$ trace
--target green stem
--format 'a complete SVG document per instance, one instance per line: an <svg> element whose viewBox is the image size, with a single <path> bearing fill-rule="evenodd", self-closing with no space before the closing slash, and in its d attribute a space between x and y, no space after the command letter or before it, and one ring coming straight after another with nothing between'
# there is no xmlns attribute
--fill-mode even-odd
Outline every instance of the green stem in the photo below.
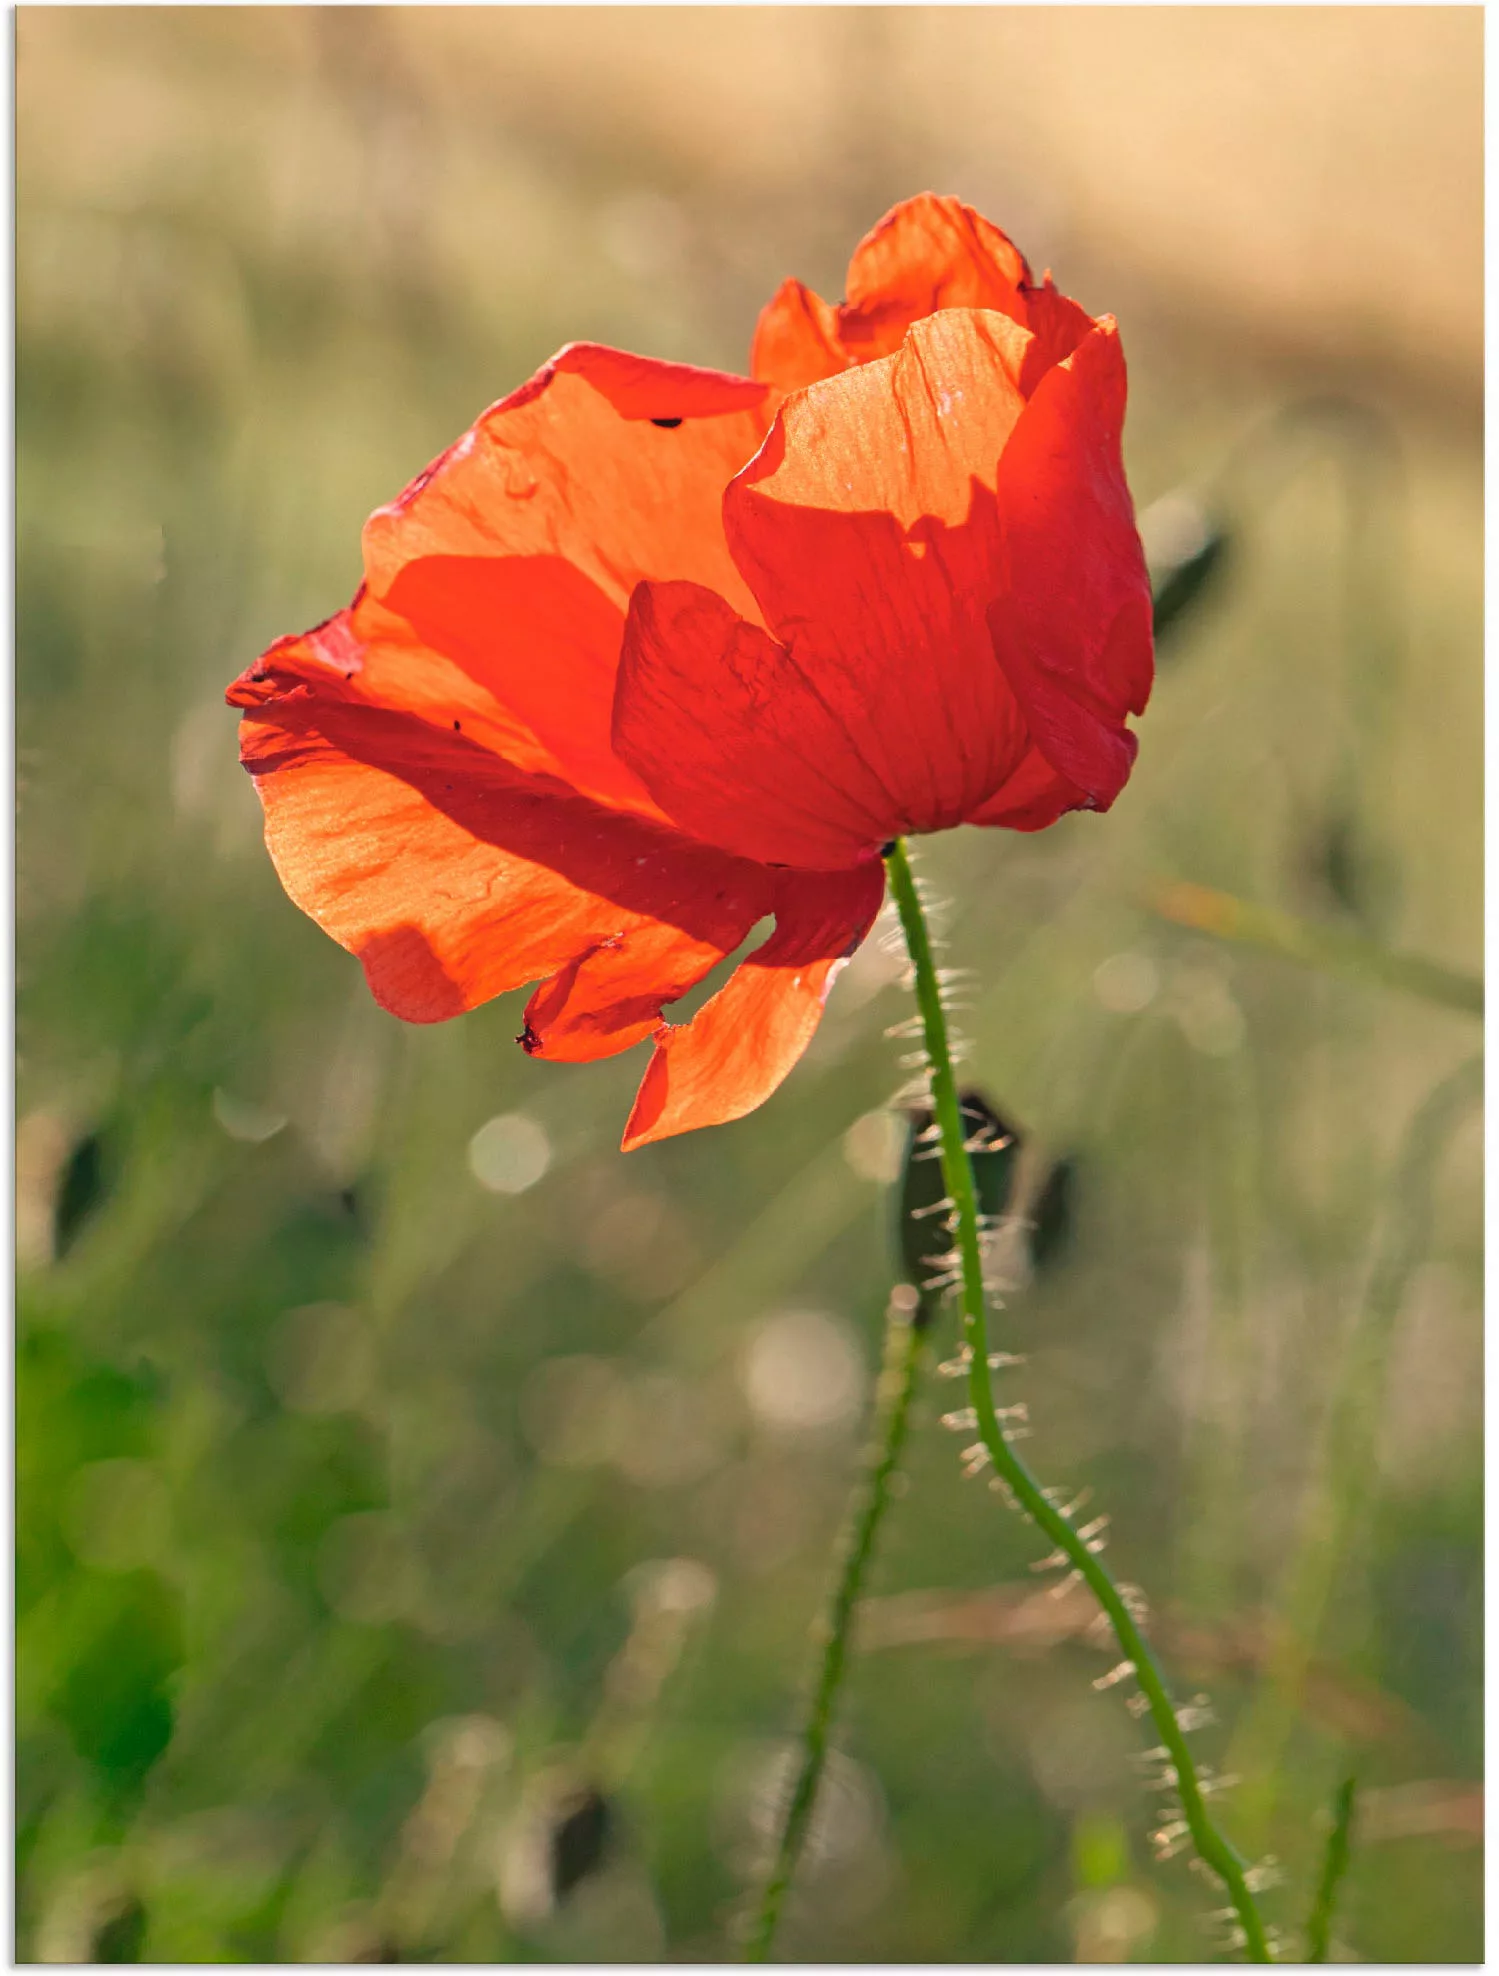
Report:
<svg viewBox="0 0 1499 1976"><path fill-rule="evenodd" d="M916 1301L901 1298L899 1285L887 1309L884 1357L866 1477L855 1501L843 1562L826 1623L826 1638L817 1682L801 1738L802 1763L786 1810L773 1865L764 1890L745 1959L754 1962L768 1962L785 1899L804 1843L825 1761L835 1705L846 1665L853 1619L908 1429L911 1403L919 1370L923 1333Z"/></svg>
<svg viewBox="0 0 1499 1976"><path fill-rule="evenodd" d="M1335 1797L1332 1823L1320 1878L1307 1928L1306 1961L1310 1964L1327 1962L1329 1953L1332 1917L1339 1885L1349 1863L1356 1780L1350 1777L1342 1783Z"/></svg>
<svg viewBox="0 0 1499 1976"><path fill-rule="evenodd" d="M968 1385L977 1432L996 1470L1021 1507L1085 1581L1103 1609L1147 1703L1156 1732L1174 1770L1183 1821L1196 1853L1224 1884L1243 1933L1245 1950L1252 1961L1272 1960L1261 1918L1246 1881L1245 1863L1214 1825L1169 1689L1136 1620L1106 1568L1043 1489L1007 1441L996 1414L989 1374L984 1274L974 1182L966 1147L940 982L924 913L904 843L898 839L886 852L886 866L909 953L930 1066L932 1106L940 1129L943 1178L953 1206L953 1225L961 1277L962 1323L969 1354Z"/></svg>

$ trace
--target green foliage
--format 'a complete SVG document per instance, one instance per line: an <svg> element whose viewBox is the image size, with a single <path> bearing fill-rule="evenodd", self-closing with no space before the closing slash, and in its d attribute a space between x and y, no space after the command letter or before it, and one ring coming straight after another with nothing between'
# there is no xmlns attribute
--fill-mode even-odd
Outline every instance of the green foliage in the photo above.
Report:
<svg viewBox="0 0 1499 1976"><path fill-rule="evenodd" d="M1356 1779L1350 1777L1341 1783L1334 1798L1322 1870L1316 1889L1306 1933L1305 1959L1309 1964L1328 1961L1334 1907L1341 1880L1346 1873L1351 1853L1356 1784Z"/></svg>

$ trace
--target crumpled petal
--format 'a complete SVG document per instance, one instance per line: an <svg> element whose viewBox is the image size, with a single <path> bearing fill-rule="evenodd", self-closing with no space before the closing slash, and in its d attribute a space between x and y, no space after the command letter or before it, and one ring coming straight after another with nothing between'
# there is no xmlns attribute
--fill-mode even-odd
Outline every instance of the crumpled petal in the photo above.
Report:
<svg viewBox="0 0 1499 1976"><path fill-rule="evenodd" d="M551 1061L582 1062L614 1055L653 1034L661 1023L662 1009L692 989L740 943L769 909L773 894L772 875L761 870L754 883L747 873L726 904L722 915L695 934L669 922L644 918L601 939L537 987L526 1006L521 1042L529 1054Z"/></svg>
<svg viewBox="0 0 1499 1976"><path fill-rule="evenodd" d="M417 642L451 662L539 739L575 786L603 800L651 813L643 791L609 749L609 722L625 607L634 584L645 578L693 578L718 590L751 616L755 609L724 543L719 504L726 481L756 451L770 418L764 383L685 365L663 363L594 345L567 346L527 383L491 409L393 502L374 512L363 531L366 583L370 597L409 622Z"/></svg>
<svg viewBox="0 0 1499 1976"><path fill-rule="evenodd" d="M513 988L543 979L526 1037L533 1049L567 1058L607 1055L651 1033L663 1005L702 978L770 910L772 875L645 819L617 813L511 766L462 733L404 713L317 695L304 683L250 708L241 724L241 751L265 806L267 846L289 896L363 963L377 1002L408 1021L441 1021Z"/></svg>
<svg viewBox="0 0 1499 1976"><path fill-rule="evenodd" d="M836 374L850 363L838 337L838 310L794 278L785 280L759 316L751 347L750 374L784 393Z"/></svg>
<svg viewBox="0 0 1499 1976"><path fill-rule="evenodd" d="M1145 709L1154 676L1150 588L1120 454L1127 379L1114 320L1104 317L1065 362L1047 374L1033 394L1000 462L996 493L999 517L998 594L986 611L996 656L1018 699L1036 744L1058 772L1085 793L1090 807L1107 809L1127 778L1138 746L1124 719Z"/></svg>
<svg viewBox="0 0 1499 1976"><path fill-rule="evenodd" d="M1036 336L1019 383L1027 397L1045 371L1068 356L1093 324L1089 314L1056 290L1049 275L1036 285L1023 254L998 227L955 198L924 193L895 206L857 246L848 269L845 302L834 307L797 281L786 281L762 312L752 344L750 371L782 393L807 386L852 366L895 353L912 323L937 311L959 307L998 311Z"/></svg>
<svg viewBox="0 0 1499 1976"><path fill-rule="evenodd" d="M838 313L841 342L856 362L893 353L913 323L942 309L969 308L999 311L1026 327L1022 289L1032 278L1024 256L1000 229L958 199L925 192L894 207L859 244L850 260L844 305Z"/></svg>
<svg viewBox="0 0 1499 1976"><path fill-rule="evenodd" d="M954 826L995 794L1019 764L1031 739L994 653L984 610L994 596L999 523L993 492L1004 446L1026 406L1016 383L1031 339L998 313L951 310L918 323L897 355L818 384L786 402L761 453L732 483L724 500L727 536L774 636L744 622L709 593L691 585L644 585L633 599L615 702L614 744L667 814L689 831L743 855L803 867L843 865L871 855L891 836Z"/></svg>
<svg viewBox="0 0 1499 1976"><path fill-rule="evenodd" d="M662 1027L623 1137L623 1150L745 1115L769 1097L799 1060L815 1032L834 978L871 928L884 896L884 867L875 864L844 873L782 873L776 896L776 929L769 940L742 961L728 981L688 1023Z"/></svg>

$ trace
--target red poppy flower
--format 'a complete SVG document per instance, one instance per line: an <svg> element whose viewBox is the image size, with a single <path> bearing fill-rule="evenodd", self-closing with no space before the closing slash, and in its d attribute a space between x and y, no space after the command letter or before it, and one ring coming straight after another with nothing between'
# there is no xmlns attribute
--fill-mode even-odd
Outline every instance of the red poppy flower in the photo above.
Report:
<svg viewBox="0 0 1499 1976"><path fill-rule="evenodd" d="M808 1044L835 974L868 932L884 895L880 847L894 836L970 823L1038 829L1071 808L1107 808L1127 778L1136 747L1125 717L1143 710L1151 681L1150 595L1119 452L1126 379L1115 325L1037 283L1006 236L958 202L926 195L898 207L858 246L840 307L788 282L761 315L749 379L573 344L493 408L364 529L365 581L351 606L306 635L280 640L230 688L277 869L291 897L362 961L377 1001L408 1021L440 1020L533 981L521 1042L533 1055L576 1062L656 1043L624 1136L626 1147L743 1115L774 1091ZM688 1023L662 1015L773 913L776 928Z"/></svg>

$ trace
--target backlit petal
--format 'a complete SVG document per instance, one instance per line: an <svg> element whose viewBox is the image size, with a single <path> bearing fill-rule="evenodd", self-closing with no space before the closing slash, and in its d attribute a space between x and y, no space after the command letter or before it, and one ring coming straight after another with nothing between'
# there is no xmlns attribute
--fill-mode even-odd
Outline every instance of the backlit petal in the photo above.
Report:
<svg viewBox="0 0 1499 1976"><path fill-rule="evenodd" d="M646 578L689 578L714 587L751 615L755 609L724 543L720 511L722 488L762 441L768 417L765 384L589 345L571 345L516 392L489 410L397 499L371 516L363 535L366 579L370 595L407 620L419 642L451 661L537 737L576 785L608 801L650 810L637 783L611 756L609 721L625 606L635 583Z"/></svg>
<svg viewBox="0 0 1499 1976"><path fill-rule="evenodd" d="M462 733L524 771L566 781L559 759L511 709L500 704L484 684L418 638L408 622L361 590L352 605L309 632L279 639L232 684L226 696L230 704L246 709L282 702L298 691L319 701L405 712ZM642 789L638 800L650 803Z"/></svg>
<svg viewBox="0 0 1499 1976"><path fill-rule="evenodd" d="M267 844L287 892L335 939L360 957L380 1005L410 1021L443 1020L503 992L605 954L618 958L606 984L596 967L585 991L586 1014L556 995L534 1044L547 1048L555 1027L559 1055L603 1055L647 1033L660 1009L737 945L770 905L770 875L644 819L621 815L519 771L464 735L407 714L315 696L301 685L271 703L250 709L241 725L241 749L265 806Z"/></svg>
<svg viewBox="0 0 1499 1976"><path fill-rule="evenodd" d="M1127 714L1143 712L1153 682L1150 589L1119 449L1125 401L1125 367L1113 319L1103 318L1066 362L1049 372L1038 386L1001 459L997 490L1001 528L997 568L1002 584L988 615L996 655L1022 706L1035 742L1057 770L1086 793L1092 807L1107 808L1128 776L1137 745L1124 725Z"/></svg>
<svg viewBox="0 0 1499 1976"><path fill-rule="evenodd" d="M667 921L644 919L601 940L537 987L526 1007L522 1041L528 1053L552 1061L587 1061L613 1055L652 1034L660 1024L663 1004L674 1002L702 980L738 944L769 909L773 893L772 874L752 867L725 899L723 915L695 934Z"/></svg>
<svg viewBox="0 0 1499 1976"><path fill-rule="evenodd" d="M1092 807L1088 794L1058 772L1034 743L1000 790L966 819L974 825L1000 827L1029 832L1045 828L1070 811Z"/></svg>
<svg viewBox="0 0 1499 1976"><path fill-rule="evenodd" d="M751 348L750 372L782 392L798 389L845 369L850 361L838 342L838 311L799 281L788 278L760 314Z"/></svg>
<svg viewBox="0 0 1499 1976"><path fill-rule="evenodd" d="M925 193L897 205L857 246L848 269L846 300L835 308L797 281L787 281L762 312L752 348L751 370L785 392L833 375L850 366L894 354L913 322L945 308L978 308L1003 313L1035 335L1018 380L1027 397L1046 371L1069 355L1094 324L1087 312L1056 290L1049 273L1036 285L1024 256L1000 229L956 198Z"/></svg>
<svg viewBox="0 0 1499 1976"><path fill-rule="evenodd" d="M898 204L857 246L848 269L845 304L839 312L839 333L845 349L859 362L894 352L911 324L937 311L958 307L1000 311L1023 325L1027 320L1021 289L1030 280L1026 259L1000 229L955 198L926 193Z"/></svg>
<svg viewBox="0 0 1499 1976"><path fill-rule="evenodd" d="M728 982L688 1023L662 1026L622 1142L626 1150L692 1129L740 1118L764 1101L794 1067L814 1034L834 978L873 924L884 894L884 867L874 864L849 873L788 873L781 876L776 903L776 930L768 941L743 960Z"/></svg>
<svg viewBox="0 0 1499 1976"><path fill-rule="evenodd" d="M616 700L614 744L666 812L684 827L741 854L804 867L850 863L895 835L951 827L992 796L1018 764L1030 741L1013 695L995 664L984 610L993 596L997 527L992 491L1003 446L1025 406L1017 385L1029 335L998 314L953 310L916 325L898 356L852 370L795 395L782 409L762 452L731 485L724 501L727 535L774 636L767 636L695 586L644 586L633 602Z"/></svg>
<svg viewBox="0 0 1499 1976"><path fill-rule="evenodd" d="M691 833L748 857L815 868L849 865L867 856L891 835L892 795L860 752L859 735L869 724L861 708L851 729L846 714L825 701L799 670L793 656L758 626L746 623L710 590L692 584L642 585L632 600L615 714L615 745L674 820Z"/></svg>

